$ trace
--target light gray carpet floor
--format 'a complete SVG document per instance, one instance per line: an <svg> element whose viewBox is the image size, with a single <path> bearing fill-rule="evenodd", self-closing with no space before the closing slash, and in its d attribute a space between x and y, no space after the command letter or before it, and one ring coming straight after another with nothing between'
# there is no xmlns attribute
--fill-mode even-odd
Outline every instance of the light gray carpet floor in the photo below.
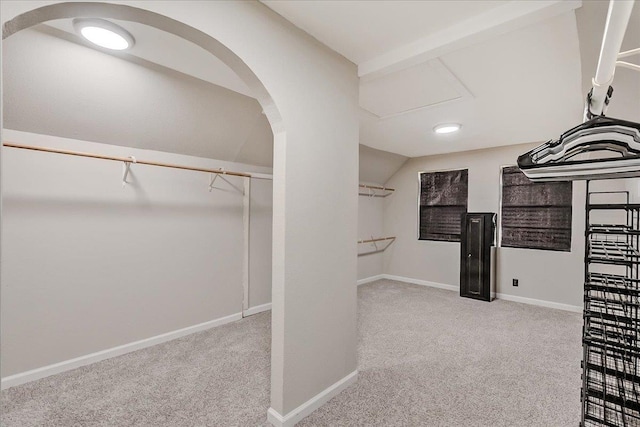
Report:
<svg viewBox="0 0 640 427"><path fill-rule="evenodd" d="M299 426L357 425L362 426L486 426L576 427L580 419L581 331L582 319L580 314L497 300L490 303L463 298L454 292L389 281L379 281L359 288L358 311L359 341L358 382L305 419Z"/></svg>
<svg viewBox="0 0 640 427"><path fill-rule="evenodd" d="M576 426L579 420L581 315L497 300L489 303L461 298L454 292L388 281L379 281L358 288L359 381L301 422L300 426ZM0 404L2 426L264 426L269 402L270 315L263 313L237 322L3 391Z"/></svg>

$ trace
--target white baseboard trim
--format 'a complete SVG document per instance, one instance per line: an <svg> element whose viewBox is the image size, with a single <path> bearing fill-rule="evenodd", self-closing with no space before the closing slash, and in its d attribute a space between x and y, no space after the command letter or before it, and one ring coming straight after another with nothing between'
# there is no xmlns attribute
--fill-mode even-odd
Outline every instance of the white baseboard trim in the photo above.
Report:
<svg viewBox="0 0 640 427"><path fill-rule="evenodd" d="M407 277L384 274L384 279L398 281L418 285L431 287L453 291L459 292L459 287L457 286L428 281L418 279L408 278Z"/></svg>
<svg viewBox="0 0 640 427"><path fill-rule="evenodd" d="M357 286L358 286L372 282L386 278L384 274L380 274L378 275L377 275L361 279L357 280Z"/></svg>
<svg viewBox="0 0 640 427"><path fill-rule="evenodd" d="M244 311L243 316L245 317L260 313L266 311L271 310L272 306L272 303L268 303L260 305L252 307L251 307Z"/></svg>
<svg viewBox="0 0 640 427"><path fill-rule="evenodd" d="M323 405L342 391L357 381L358 370L351 373L321 392L284 416L280 414L272 408L268 408L267 417L268 421L275 427L292 427L297 423Z"/></svg>
<svg viewBox="0 0 640 427"><path fill-rule="evenodd" d="M581 313L583 310L581 306L576 306L548 301L499 293L491 293L491 296L502 300L521 303L572 312ZM458 292L460 287L444 284L399 276L383 274L381 278L419 285L432 287L449 290Z"/></svg>
<svg viewBox="0 0 640 427"><path fill-rule="evenodd" d="M242 319L242 313L236 313L231 315L163 334L115 347L46 366L2 378L0 387L2 390L74 369L110 358L118 356L165 342L191 334L219 326Z"/></svg>
<svg viewBox="0 0 640 427"><path fill-rule="evenodd" d="M529 298L505 294L497 293L496 296L497 299L501 299L507 301L515 302L539 306L577 313L582 313L584 309L580 306L576 306L548 301Z"/></svg>

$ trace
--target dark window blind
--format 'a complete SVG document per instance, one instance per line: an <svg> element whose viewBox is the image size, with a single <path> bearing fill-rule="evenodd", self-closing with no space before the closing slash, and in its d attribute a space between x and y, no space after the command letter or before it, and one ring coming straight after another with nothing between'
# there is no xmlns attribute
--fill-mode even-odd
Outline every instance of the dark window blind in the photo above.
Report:
<svg viewBox="0 0 640 427"><path fill-rule="evenodd" d="M501 234L502 246L507 247L565 251L571 251L572 195L572 182L549 182L535 183L531 181L522 173L517 166L503 168L502 179L502 201Z"/></svg>
<svg viewBox="0 0 640 427"><path fill-rule="evenodd" d="M461 217L467 210L468 188L468 170L460 170L437 172L426 172L420 174L419 226L419 240L452 241L460 241L461 225Z"/></svg>

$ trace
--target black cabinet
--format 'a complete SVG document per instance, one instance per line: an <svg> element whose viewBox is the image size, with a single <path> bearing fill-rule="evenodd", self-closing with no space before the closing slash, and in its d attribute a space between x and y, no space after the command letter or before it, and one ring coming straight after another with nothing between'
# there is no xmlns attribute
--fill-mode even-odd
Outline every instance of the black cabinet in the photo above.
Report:
<svg viewBox="0 0 640 427"><path fill-rule="evenodd" d="M494 245L495 225L495 213L466 213L462 215L461 234L460 292L460 296L490 301L494 290L493 282L494 258L492 249Z"/></svg>

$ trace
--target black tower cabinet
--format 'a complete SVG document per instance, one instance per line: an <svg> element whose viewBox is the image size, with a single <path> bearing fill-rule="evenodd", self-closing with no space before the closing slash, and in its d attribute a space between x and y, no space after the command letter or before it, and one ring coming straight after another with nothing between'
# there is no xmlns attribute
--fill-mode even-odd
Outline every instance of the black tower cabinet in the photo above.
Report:
<svg viewBox="0 0 640 427"><path fill-rule="evenodd" d="M491 301L492 294L495 290L494 279L494 273L495 259L493 250L495 230L495 213L466 213L462 215L461 234L460 296L487 301Z"/></svg>

